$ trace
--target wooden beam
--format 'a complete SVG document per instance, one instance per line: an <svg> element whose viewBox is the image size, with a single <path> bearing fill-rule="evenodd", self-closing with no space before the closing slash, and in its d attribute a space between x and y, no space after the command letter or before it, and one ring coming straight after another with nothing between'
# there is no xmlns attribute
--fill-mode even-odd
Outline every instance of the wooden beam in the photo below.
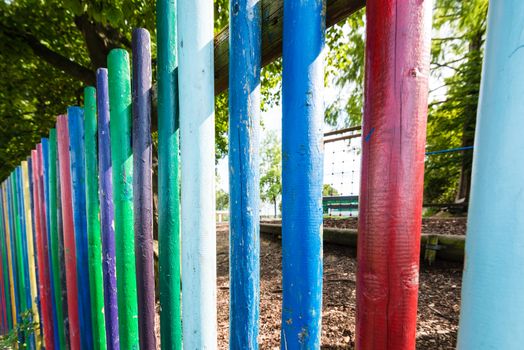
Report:
<svg viewBox="0 0 524 350"><path fill-rule="evenodd" d="M267 65L282 55L283 9L283 0L262 0L262 60L262 67ZM225 27L222 31L215 36L214 43L215 49L214 53L215 63L215 95L219 94L228 88L229 70L229 27ZM326 0L326 26L330 27L346 18L358 10L365 6L365 0Z"/></svg>

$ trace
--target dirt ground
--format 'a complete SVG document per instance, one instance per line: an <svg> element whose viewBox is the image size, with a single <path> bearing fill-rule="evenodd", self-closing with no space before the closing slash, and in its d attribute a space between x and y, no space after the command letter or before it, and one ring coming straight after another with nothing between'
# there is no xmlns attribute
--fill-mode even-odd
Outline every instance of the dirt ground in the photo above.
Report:
<svg viewBox="0 0 524 350"><path fill-rule="evenodd" d="M420 275L419 314L417 333L417 349L455 349L459 312L462 265L439 262L431 267L422 266ZM324 245L324 280L323 303L322 349L354 349L355 317L355 282L356 260L355 249L332 245ZM260 333L259 337L260 349L279 349L280 339L280 320L282 296L281 281L281 247L279 239L269 236L263 235L261 241L261 288ZM228 228L224 225L217 227L217 277L218 299L218 343L220 349L228 349L229 315L228 246ZM443 223L426 223L424 231L435 233L448 233L461 234L458 225L465 231L465 220L462 224L450 222ZM329 219L326 225L356 225L356 219L348 219L346 224L337 219L335 224L330 224Z"/></svg>

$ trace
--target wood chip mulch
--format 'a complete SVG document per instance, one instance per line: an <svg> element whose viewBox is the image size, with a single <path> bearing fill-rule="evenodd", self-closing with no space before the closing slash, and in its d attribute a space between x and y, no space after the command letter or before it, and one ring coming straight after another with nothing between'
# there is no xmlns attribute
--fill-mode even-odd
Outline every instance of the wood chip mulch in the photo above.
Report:
<svg viewBox="0 0 524 350"><path fill-rule="evenodd" d="M419 314L417 332L417 349L455 349L459 312L462 268L461 264L454 264L437 261L436 265L420 267ZM355 329L355 282L356 260L355 250L351 248L325 244L324 249L324 281L322 349L354 349ZM280 349L280 322L282 295L281 278L281 246L278 238L263 235L261 241L261 292L259 349ZM220 349L228 349L229 324L228 229L224 224L217 228L218 345ZM442 226L449 230L456 224L451 223ZM436 231L437 226L431 226L432 233L445 233ZM465 231L465 221L461 226Z"/></svg>

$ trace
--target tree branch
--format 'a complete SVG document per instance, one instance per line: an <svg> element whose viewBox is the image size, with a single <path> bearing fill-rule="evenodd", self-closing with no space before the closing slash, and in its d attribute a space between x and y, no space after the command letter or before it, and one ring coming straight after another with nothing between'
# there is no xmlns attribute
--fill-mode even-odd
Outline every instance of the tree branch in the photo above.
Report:
<svg viewBox="0 0 524 350"><path fill-rule="evenodd" d="M14 28L10 28L1 23L0 24L0 29L4 31L13 38L17 39L27 45L35 54L46 62L88 85L91 85L95 83L95 75L93 71L54 51L42 43L37 37L30 33L24 32Z"/></svg>

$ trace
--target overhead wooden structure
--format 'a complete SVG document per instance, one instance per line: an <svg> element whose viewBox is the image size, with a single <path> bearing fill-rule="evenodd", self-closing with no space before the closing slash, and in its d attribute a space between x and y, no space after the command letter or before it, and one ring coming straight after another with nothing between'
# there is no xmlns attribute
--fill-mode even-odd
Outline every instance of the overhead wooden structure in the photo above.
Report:
<svg viewBox="0 0 524 350"><path fill-rule="evenodd" d="M283 11L283 0L262 0L262 37L261 62L262 68L282 56ZM215 94L217 95L228 88L229 70L229 27L225 27L221 32L216 35L214 39L215 77ZM350 16L352 14L365 6L365 0L326 0L326 27L330 27Z"/></svg>

